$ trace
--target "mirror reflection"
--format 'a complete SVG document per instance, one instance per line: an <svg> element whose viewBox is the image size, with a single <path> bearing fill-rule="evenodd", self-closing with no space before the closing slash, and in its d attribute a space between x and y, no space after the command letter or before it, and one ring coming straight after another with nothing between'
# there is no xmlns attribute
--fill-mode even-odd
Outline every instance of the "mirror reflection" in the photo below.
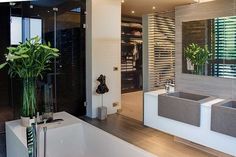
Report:
<svg viewBox="0 0 236 157"><path fill-rule="evenodd" d="M202 20L196 21L183 22L182 29L182 62L182 69L183 73L211 76L230 78L236 78L236 16L231 16L227 17L221 17L213 19Z"/></svg>

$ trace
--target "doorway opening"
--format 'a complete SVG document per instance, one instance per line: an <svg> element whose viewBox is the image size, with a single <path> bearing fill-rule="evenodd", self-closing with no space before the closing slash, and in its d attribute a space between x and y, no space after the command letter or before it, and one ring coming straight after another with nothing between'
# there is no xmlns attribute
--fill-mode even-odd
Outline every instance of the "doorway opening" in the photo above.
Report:
<svg viewBox="0 0 236 157"><path fill-rule="evenodd" d="M121 94L122 92L121 99L121 110L118 110L120 114L137 120L139 121L143 121L143 82L142 59L142 18L131 17L127 17L123 16L122 18L121 35Z"/></svg>

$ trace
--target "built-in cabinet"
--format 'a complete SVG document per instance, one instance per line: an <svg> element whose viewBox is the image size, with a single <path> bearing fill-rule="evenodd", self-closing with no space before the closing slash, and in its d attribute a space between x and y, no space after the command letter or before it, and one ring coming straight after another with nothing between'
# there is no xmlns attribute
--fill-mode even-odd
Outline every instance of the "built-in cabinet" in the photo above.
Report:
<svg viewBox="0 0 236 157"><path fill-rule="evenodd" d="M180 122L179 120L164 116L160 114L160 111L167 113L170 108L173 109L173 106L178 105L180 106L177 110L173 110L169 113L176 116L183 118L187 121L193 118L186 119L186 115L190 113L191 109L190 110L189 105L195 101L193 100L189 101L189 100L182 98L180 99L174 96L170 96L171 99L177 98L175 103L170 103L169 102L170 106L163 106L165 104L160 104L164 101L160 101L166 94L165 88L160 90L154 91L144 93L144 125L148 126L167 133L186 140L191 141L192 146L195 144L200 146L196 148L202 148L209 153L219 156L231 156L229 155L236 156L236 138L232 136L228 136L228 135L213 131L212 128L212 111L213 107L219 103L224 102L224 99L216 98L212 97L204 100L204 103L202 103L197 107L200 107L199 122L199 126L191 125L184 122ZM182 101L184 105L183 100L189 102L186 104L188 107L185 107L185 111L183 110L181 115L177 113L180 108L182 104L178 104L178 101ZM227 128L227 132L228 132L234 129L232 124L231 128ZM197 113L193 113L191 117L196 117ZM225 116L216 116L221 118ZM168 99L164 99L168 101ZM186 110L188 109L188 113Z"/></svg>

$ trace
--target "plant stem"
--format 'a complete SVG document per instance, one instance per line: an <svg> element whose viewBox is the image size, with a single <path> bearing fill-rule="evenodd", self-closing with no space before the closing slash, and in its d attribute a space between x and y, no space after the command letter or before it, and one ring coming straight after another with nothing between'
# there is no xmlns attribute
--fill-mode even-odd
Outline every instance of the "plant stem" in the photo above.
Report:
<svg viewBox="0 0 236 157"><path fill-rule="evenodd" d="M34 115L35 117L36 109L36 79L34 78L27 78L23 79L23 99L22 112L22 116L25 117L31 117L31 119Z"/></svg>

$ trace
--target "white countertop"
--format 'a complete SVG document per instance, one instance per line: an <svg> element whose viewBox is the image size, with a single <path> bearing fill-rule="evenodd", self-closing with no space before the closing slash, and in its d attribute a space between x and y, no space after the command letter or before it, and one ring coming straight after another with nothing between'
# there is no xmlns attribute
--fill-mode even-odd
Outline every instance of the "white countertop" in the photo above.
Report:
<svg viewBox="0 0 236 157"><path fill-rule="evenodd" d="M210 100L201 104L201 106L208 107L210 107L215 104L225 100L226 99L216 98L212 100ZM159 90L147 92L143 93L146 95L157 96L161 94L165 94L166 92L166 90L165 89L161 89Z"/></svg>
<svg viewBox="0 0 236 157"><path fill-rule="evenodd" d="M144 95L144 125L148 126L175 136L188 140L201 145L206 146L219 151L236 156L236 142L235 138L227 135L215 132L211 130L211 111L212 105L213 105L225 100L215 97L211 97L205 101L201 103L200 118L200 126L198 127L184 123L180 121L169 118L163 117L158 115L158 95L165 93L165 90L159 90L157 91L146 92Z"/></svg>
<svg viewBox="0 0 236 157"><path fill-rule="evenodd" d="M161 89L159 90L147 92L143 93L145 94L154 96L158 96L158 95L166 93L166 90L165 89Z"/></svg>
<svg viewBox="0 0 236 157"><path fill-rule="evenodd" d="M210 107L213 105L222 101L224 101L224 99L216 98L213 100L211 100L201 104L201 106Z"/></svg>

